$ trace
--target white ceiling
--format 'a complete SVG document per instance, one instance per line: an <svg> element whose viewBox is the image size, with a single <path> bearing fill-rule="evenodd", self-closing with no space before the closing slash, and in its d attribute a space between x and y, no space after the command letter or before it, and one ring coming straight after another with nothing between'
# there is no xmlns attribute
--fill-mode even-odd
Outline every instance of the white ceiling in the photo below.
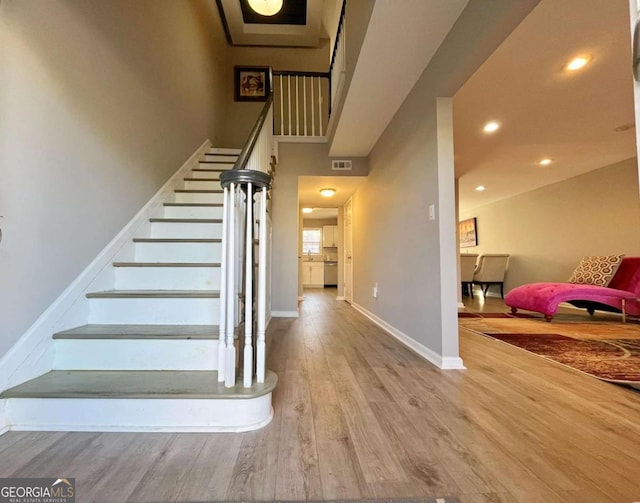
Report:
<svg viewBox="0 0 640 503"><path fill-rule="evenodd" d="M298 178L298 195L300 207L327 208L342 206L357 189L366 179L366 177L356 176L302 176ZM326 198L320 195L319 190L322 188L332 188L336 189L335 195L330 198Z"/></svg>
<svg viewBox="0 0 640 503"><path fill-rule="evenodd" d="M338 208L313 208L313 212L308 214L304 214L303 220L324 219L337 218L338 214Z"/></svg>
<svg viewBox="0 0 640 503"><path fill-rule="evenodd" d="M377 0L375 4L341 115L330 150L331 156L367 156L390 121L422 73L469 0ZM384 61L384 71L380 66Z"/></svg>
<svg viewBox="0 0 640 503"><path fill-rule="evenodd" d="M454 135L456 175L459 179L460 207L463 211L569 178L635 156L635 130L615 132L615 128L634 123L633 89L629 27L628 0L543 0L454 96ZM571 74L562 70L569 59L584 52L594 58L584 69ZM502 122L502 128L492 135L482 133L481 128L489 119ZM538 166L537 162L546 156L554 161L547 167ZM483 193L474 190L479 184L487 187Z"/></svg>

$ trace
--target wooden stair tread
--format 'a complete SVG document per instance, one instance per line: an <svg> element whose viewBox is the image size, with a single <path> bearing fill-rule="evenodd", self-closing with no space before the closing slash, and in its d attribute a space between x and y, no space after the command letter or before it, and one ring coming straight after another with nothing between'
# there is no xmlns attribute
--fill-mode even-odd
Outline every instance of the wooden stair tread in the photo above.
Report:
<svg viewBox="0 0 640 503"><path fill-rule="evenodd" d="M53 335L53 339L90 339L94 340L105 339L141 339L145 340L154 339L166 340L181 339L219 340L219 325L124 325L90 324L59 332Z"/></svg>
<svg viewBox="0 0 640 503"><path fill-rule="evenodd" d="M218 182L221 180L218 178L198 178L186 177L185 176L184 181L204 182Z"/></svg>
<svg viewBox="0 0 640 503"><path fill-rule="evenodd" d="M270 371L266 370L265 383L260 384L256 383L250 388L244 388L239 380L233 388L225 388L224 383L218 383L218 371L85 371L53 370L39 377L7 390L0 394L0 399L15 398L81 398L104 399L240 399L256 398L271 392L277 384L277 375Z"/></svg>
<svg viewBox="0 0 640 503"><path fill-rule="evenodd" d="M205 172L213 173L217 172L222 173L220 172L229 171L223 168L194 168L190 171Z"/></svg>
<svg viewBox="0 0 640 503"><path fill-rule="evenodd" d="M177 207L223 207L223 203L175 203L171 202L173 203L163 203L164 206Z"/></svg>
<svg viewBox="0 0 640 503"><path fill-rule="evenodd" d="M115 262L112 265L115 267L197 267L204 268L219 267L222 265L219 263L207 263L185 262Z"/></svg>
<svg viewBox="0 0 640 503"><path fill-rule="evenodd" d="M195 189L175 189L174 192L179 193L218 193L222 194L224 190L215 190Z"/></svg>
<svg viewBox="0 0 640 503"><path fill-rule="evenodd" d="M160 223L222 223L223 219L208 219L186 218L150 218L149 221L153 223L153 222Z"/></svg>
<svg viewBox="0 0 640 503"><path fill-rule="evenodd" d="M234 165L236 161L220 160L200 160L197 162L205 164L225 164ZM225 156L224 154L205 154L211 156L216 155Z"/></svg>
<svg viewBox="0 0 640 503"><path fill-rule="evenodd" d="M86 298L219 298L219 291L207 290L107 290L105 291L91 292L86 294Z"/></svg>
<svg viewBox="0 0 640 503"><path fill-rule="evenodd" d="M218 238L157 238L133 238L133 242L138 243L221 243L222 239Z"/></svg>

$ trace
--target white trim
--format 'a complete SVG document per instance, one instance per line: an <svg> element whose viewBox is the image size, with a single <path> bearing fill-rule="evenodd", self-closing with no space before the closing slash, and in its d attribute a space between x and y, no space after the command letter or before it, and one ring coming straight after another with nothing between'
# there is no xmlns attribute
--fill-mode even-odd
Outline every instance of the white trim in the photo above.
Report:
<svg viewBox="0 0 640 503"><path fill-rule="evenodd" d="M345 299L345 297L343 296L337 296L336 299L338 301L344 301Z"/></svg>
<svg viewBox="0 0 640 503"><path fill-rule="evenodd" d="M111 264L115 256L125 245L129 244L140 226L147 223L153 211L162 204L177 185L182 182L184 175L212 145L207 139L159 190L153 197L109 243L84 270L40 316L0 360L0 390L14 386L49 371L53 363L53 345L52 334L57 331L87 322L88 310L85 294L92 285Z"/></svg>
<svg viewBox="0 0 640 503"><path fill-rule="evenodd" d="M8 420L6 416L6 399L0 399L0 436L10 430L10 425L8 424Z"/></svg>
<svg viewBox="0 0 640 503"><path fill-rule="evenodd" d="M466 306L463 304L465 303L459 302L457 307L459 308L457 309L462 309L462 310L466 309Z"/></svg>
<svg viewBox="0 0 640 503"><path fill-rule="evenodd" d="M458 357L444 357L427 347L421 344L375 315L363 307L353 302L351 306L368 318L413 351L441 369L446 370L465 370L462 359Z"/></svg>
<svg viewBox="0 0 640 503"><path fill-rule="evenodd" d="M272 311L272 314L271 312L273 318L297 318L300 316L299 315L298 311Z"/></svg>
<svg viewBox="0 0 640 503"><path fill-rule="evenodd" d="M281 143L315 143L313 144L322 143L327 143L328 141L327 136L298 136L278 135L274 135L274 138L278 144Z"/></svg>

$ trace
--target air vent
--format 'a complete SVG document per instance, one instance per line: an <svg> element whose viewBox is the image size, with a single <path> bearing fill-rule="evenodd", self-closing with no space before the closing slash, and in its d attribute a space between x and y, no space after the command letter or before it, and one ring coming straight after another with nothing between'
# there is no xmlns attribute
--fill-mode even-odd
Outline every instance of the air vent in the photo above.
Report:
<svg viewBox="0 0 640 503"><path fill-rule="evenodd" d="M332 160L332 170L352 170L352 161L350 160Z"/></svg>

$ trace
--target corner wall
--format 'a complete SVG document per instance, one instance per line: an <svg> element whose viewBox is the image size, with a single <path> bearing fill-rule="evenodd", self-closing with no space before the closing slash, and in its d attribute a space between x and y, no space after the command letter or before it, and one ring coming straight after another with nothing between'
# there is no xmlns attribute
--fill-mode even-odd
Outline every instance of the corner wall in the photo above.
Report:
<svg viewBox="0 0 640 503"><path fill-rule="evenodd" d="M461 211L460 220L476 216L479 246L462 249L462 253L507 253L511 255L506 278L505 291L526 283L545 281L566 281L583 256L592 255L625 254L629 256L640 256L640 236L637 231L637 225L640 220L640 198L638 194L638 173L637 162L634 158L494 203L471 210Z"/></svg>
<svg viewBox="0 0 640 503"><path fill-rule="evenodd" d="M219 139L228 88L225 38L218 14L207 0L163 2L160 9L156 0L82 0L2 0L0 7L0 213L3 238L0 247L0 357L7 352L43 312L208 136L215 144Z"/></svg>

